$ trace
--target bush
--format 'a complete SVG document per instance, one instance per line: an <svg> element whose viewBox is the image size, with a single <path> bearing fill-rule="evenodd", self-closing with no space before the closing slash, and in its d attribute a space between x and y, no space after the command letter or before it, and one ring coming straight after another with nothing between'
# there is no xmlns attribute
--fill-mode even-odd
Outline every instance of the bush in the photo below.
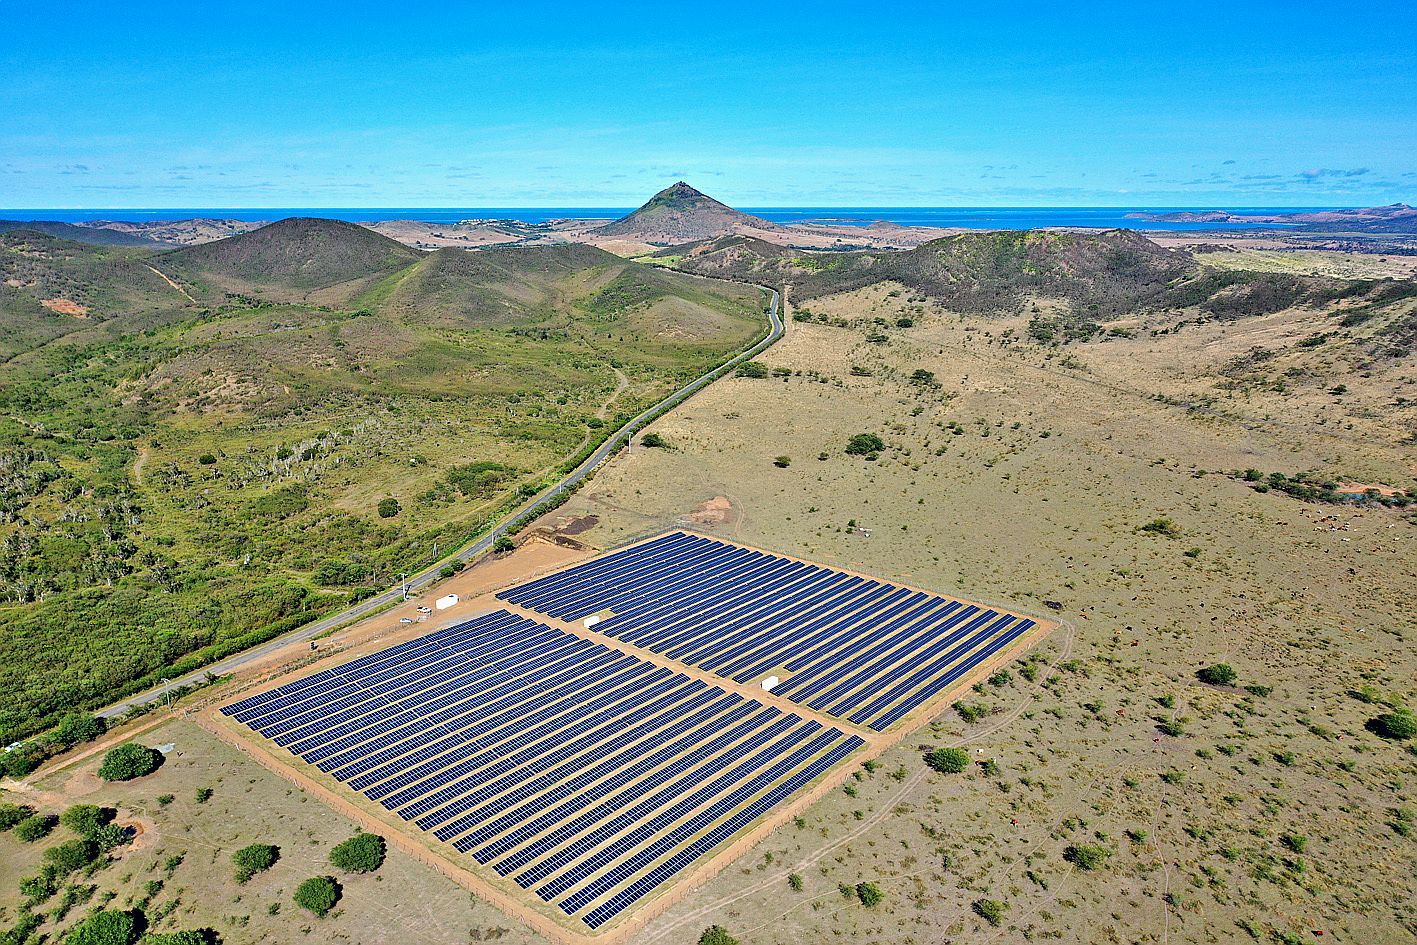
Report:
<svg viewBox="0 0 1417 945"><path fill-rule="evenodd" d="M505 534L498 536L494 541L492 549L495 554L503 554L514 550L516 546L513 540Z"/></svg>
<svg viewBox="0 0 1417 945"><path fill-rule="evenodd" d="M788 468L791 464L791 458L785 455L781 455L774 458L773 463L777 468Z"/></svg>
<svg viewBox="0 0 1417 945"><path fill-rule="evenodd" d="M767 367L761 363L756 361L747 361L738 365L735 373L740 377L758 379L769 377L769 371Z"/></svg>
<svg viewBox="0 0 1417 945"><path fill-rule="evenodd" d="M1212 685L1229 686L1234 684L1238 677L1237 672L1227 664L1222 663L1205 667L1197 671L1196 676L1201 682Z"/></svg>
<svg viewBox="0 0 1417 945"><path fill-rule="evenodd" d="M69 807L60 817L60 823L81 837L90 838L104 825L110 822L117 812L110 808L101 808L95 805L85 804L79 804Z"/></svg>
<svg viewBox="0 0 1417 945"><path fill-rule="evenodd" d="M1064 859L1085 871L1091 871L1100 868L1110 855L1110 851L1100 845L1070 845L1064 852Z"/></svg>
<svg viewBox="0 0 1417 945"><path fill-rule="evenodd" d="M54 846L44 852L45 861L50 864L61 874L66 874L83 867L94 861L99 854L95 842L84 839L75 839Z"/></svg>
<svg viewBox="0 0 1417 945"><path fill-rule="evenodd" d="M928 766L937 771L944 773L961 773L967 769L970 759L969 755L965 750L957 748L936 748L928 753L925 760Z"/></svg>
<svg viewBox="0 0 1417 945"><path fill-rule="evenodd" d="M1307 845L1307 837L1300 835L1287 833L1280 836L1280 843L1289 850L1295 853L1303 853Z"/></svg>
<svg viewBox="0 0 1417 945"><path fill-rule="evenodd" d="M1140 527L1141 532L1158 535L1170 538L1181 536L1181 530L1178 524L1168 517L1163 516L1155 519Z"/></svg>
<svg viewBox="0 0 1417 945"><path fill-rule="evenodd" d="M1368 729L1382 738L1393 740L1405 740L1417 737L1417 715L1406 709L1398 709L1394 711L1377 716L1367 723Z"/></svg>
<svg viewBox="0 0 1417 945"><path fill-rule="evenodd" d="M667 441L658 433L652 432L643 435L641 439L641 445L645 447L654 448L666 448L668 445Z"/></svg>
<svg viewBox="0 0 1417 945"><path fill-rule="evenodd" d="M140 945L218 945L220 938L214 929L208 928L164 933L149 933L141 939Z"/></svg>
<svg viewBox="0 0 1417 945"><path fill-rule="evenodd" d="M128 829L114 823L108 823L98 828L90 839L96 844L100 853L107 853L118 847L131 841L132 837Z"/></svg>
<svg viewBox="0 0 1417 945"><path fill-rule="evenodd" d="M1008 908L1007 904L1001 901L988 899L980 899L973 902L971 909L991 925L997 927L1002 923L1004 915Z"/></svg>
<svg viewBox="0 0 1417 945"><path fill-rule="evenodd" d="M233 861L237 868L235 876L238 883L246 883L257 873L268 869L279 859L279 847L268 844L252 844L240 849L233 854Z"/></svg>
<svg viewBox="0 0 1417 945"><path fill-rule="evenodd" d="M198 460L199 464L204 465L213 465L217 462L217 458L212 453L203 453L199 455Z"/></svg>
<svg viewBox="0 0 1417 945"><path fill-rule="evenodd" d="M884 895L876 884L869 882L860 882L855 887L856 896L865 907L874 907L884 899Z"/></svg>
<svg viewBox="0 0 1417 945"><path fill-rule="evenodd" d="M738 945L738 941L727 932L722 926L714 925L704 930L699 939L699 945Z"/></svg>
<svg viewBox="0 0 1417 945"><path fill-rule="evenodd" d="M320 917L327 915L339 900L341 892L340 886L332 876L316 876L308 879L301 883L295 892L293 898L296 904Z"/></svg>
<svg viewBox="0 0 1417 945"><path fill-rule="evenodd" d="M106 731L106 723L101 718L78 712L64 715L46 737L57 746L66 749L83 742L93 741Z"/></svg>
<svg viewBox="0 0 1417 945"><path fill-rule="evenodd" d="M790 889L796 892L802 891L804 887L804 879L800 874L792 873L788 877L788 882Z"/></svg>
<svg viewBox="0 0 1417 945"><path fill-rule="evenodd" d="M379 502L377 508L378 515L382 518L391 518L397 516L401 510L401 506L397 499L393 497L386 497Z"/></svg>
<svg viewBox="0 0 1417 945"><path fill-rule="evenodd" d="M32 815L18 822L14 827L14 833L17 838L25 842L34 842L48 835L52 830L57 819L52 815L45 814L41 815Z"/></svg>
<svg viewBox="0 0 1417 945"><path fill-rule="evenodd" d="M869 433L859 433L851 438L844 451L850 455L859 455L863 456L878 453L884 449L884 444L879 436Z"/></svg>
<svg viewBox="0 0 1417 945"><path fill-rule="evenodd" d="M162 754L156 750L134 742L129 742L111 749L106 755L98 771L98 776L105 781L126 781L147 775L156 770L162 762Z"/></svg>
<svg viewBox="0 0 1417 945"><path fill-rule="evenodd" d="M348 872L367 873L378 869L383 863L386 852L386 845L383 837L367 833L360 833L334 847L330 855L330 862L335 868Z"/></svg>
<svg viewBox="0 0 1417 945"><path fill-rule="evenodd" d="M101 910L92 914L68 933L64 940L65 945L132 945L139 939L140 929L138 917L134 912L106 910Z"/></svg>
<svg viewBox="0 0 1417 945"><path fill-rule="evenodd" d="M10 829L33 814L33 810L27 807L10 803L2 803L0 807L0 832Z"/></svg>

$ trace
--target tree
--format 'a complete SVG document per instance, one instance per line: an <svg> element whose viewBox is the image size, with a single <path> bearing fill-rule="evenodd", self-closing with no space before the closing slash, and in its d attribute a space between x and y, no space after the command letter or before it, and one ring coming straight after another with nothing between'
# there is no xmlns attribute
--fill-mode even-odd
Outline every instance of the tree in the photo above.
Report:
<svg viewBox="0 0 1417 945"><path fill-rule="evenodd" d="M112 809L89 804L78 804L70 807L60 815L60 823L80 836L86 838L92 838L99 828L111 821L117 812Z"/></svg>
<svg viewBox="0 0 1417 945"><path fill-rule="evenodd" d="M66 749L82 742L93 741L105 732L106 724L102 719L85 713L68 713L62 717L48 736L51 741Z"/></svg>
<svg viewBox="0 0 1417 945"><path fill-rule="evenodd" d="M862 905L868 907L874 907L884 899L884 895L877 885L871 882L860 882L855 887L855 893Z"/></svg>
<svg viewBox="0 0 1417 945"><path fill-rule="evenodd" d="M971 907L973 911L991 925L997 927L1002 923L1004 915L1008 908L1008 904L1001 901L989 899L980 899L974 901Z"/></svg>
<svg viewBox="0 0 1417 945"><path fill-rule="evenodd" d="M494 540L493 547L494 554L503 554L515 550L516 545L512 539L504 534L499 536Z"/></svg>
<svg viewBox="0 0 1417 945"><path fill-rule="evenodd" d="M961 748L935 748L926 755L926 764L938 772L955 774L964 772L969 764L969 754Z"/></svg>
<svg viewBox="0 0 1417 945"><path fill-rule="evenodd" d="M383 837L367 833L360 833L333 848L330 855L331 864L336 868L348 872L368 873L378 869L383 863L386 852L386 845Z"/></svg>
<svg viewBox="0 0 1417 945"><path fill-rule="evenodd" d="M401 510L401 506L397 499L393 497L386 497L379 502L377 508L378 515L382 518L391 518L397 516Z"/></svg>
<svg viewBox="0 0 1417 945"><path fill-rule="evenodd" d="M1100 868L1110 855L1111 851L1099 845L1085 845L1069 845L1064 852L1064 859L1085 871L1090 871Z"/></svg>
<svg viewBox="0 0 1417 945"><path fill-rule="evenodd" d="M138 914L129 911L101 910L94 913L72 929L64 939L65 945L132 945L139 939L140 929Z"/></svg>
<svg viewBox="0 0 1417 945"><path fill-rule="evenodd" d="M1391 740L1405 740L1417 737L1417 715L1406 709L1399 709L1378 716L1366 723L1369 730L1383 738Z"/></svg>
<svg viewBox="0 0 1417 945"><path fill-rule="evenodd" d="M87 865L97 858L98 850L95 842L85 839L73 839L49 848L44 853L44 859L62 874L70 873Z"/></svg>
<svg viewBox="0 0 1417 945"><path fill-rule="evenodd" d="M129 742L111 749L106 755L98 771L98 776L105 781L127 781L149 774L158 768L162 760L161 753L149 747L133 742Z"/></svg>
<svg viewBox="0 0 1417 945"><path fill-rule="evenodd" d="M1205 667L1197 671L1196 676L1201 682L1212 685L1225 686L1233 685L1238 677L1237 672L1228 664L1221 663Z"/></svg>
<svg viewBox="0 0 1417 945"><path fill-rule="evenodd" d="M738 945L738 941L724 928L714 924L703 931L699 939L699 945Z"/></svg>
<svg viewBox="0 0 1417 945"><path fill-rule="evenodd" d="M279 859L279 847L268 844L252 844L240 849L233 854L233 861L237 868L236 881L243 884L251 879L256 873L269 869Z"/></svg>
<svg viewBox="0 0 1417 945"><path fill-rule="evenodd" d="M14 828L14 833L17 838L25 842L34 842L46 836L52 831L56 818L49 814L36 814L19 821Z"/></svg>
<svg viewBox="0 0 1417 945"><path fill-rule="evenodd" d="M643 435L641 439L642 446L652 448L666 448L668 445L667 441L658 433L654 432L650 432Z"/></svg>
<svg viewBox="0 0 1417 945"><path fill-rule="evenodd" d="M859 433L852 437L848 443L845 452L850 455L859 455L863 456L877 453L884 449L884 444L880 437L871 433Z"/></svg>
<svg viewBox="0 0 1417 945"><path fill-rule="evenodd" d="M935 380L935 376L933 372L925 369L916 369L912 374L910 378L912 383L922 386L927 386L933 384Z"/></svg>
<svg viewBox="0 0 1417 945"><path fill-rule="evenodd" d="M0 807L0 831L8 830L27 818L33 815L33 810L25 806L9 803L2 803Z"/></svg>
<svg viewBox="0 0 1417 945"><path fill-rule="evenodd" d="M118 847L131 841L132 835L128 829L115 823L108 823L98 828L90 839L96 844L100 853L107 853Z"/></svg>
<svg viewBox="0 0 1417 945"><path fill-rule="evenodd" d="M332 876L316 876L308 879L301 883L295 892L293 898L296 904L320 917L324 917L339 900L341 891L339 885Z"/></svg>

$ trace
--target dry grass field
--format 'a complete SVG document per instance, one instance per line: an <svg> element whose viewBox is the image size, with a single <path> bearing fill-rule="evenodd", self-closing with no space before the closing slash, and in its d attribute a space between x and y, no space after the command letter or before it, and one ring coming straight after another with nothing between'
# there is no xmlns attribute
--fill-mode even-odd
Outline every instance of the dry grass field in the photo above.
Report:
<svg viewBox="0 0 1417 945"><path fill-rule="evenodd" d="M1407 942L1416 930L1413 841L1399 832L1399 809L1412 807L1413 753L1363 730L1383 699L1410 699L1416 667L1410 590L1417 578L1417 523L1400 510L1306 503L1273 490L1261 494L1229 473L1250 468L1412 487L1412 365L1293 347L1316 328L1307 312L1053 350L1015 343L1024 320L963 320L881 286L811 303L815 315L866 320L860 329L799 323L762 361L787 376L727 379L655 424L666 448L633 448L558 514L585 541L608 546L676 521L815 559L1035 610L1054 600L1077 632L1055 634L1038 652L1061 665L1031 683L1017 672L969 698L971 723L955 710L883 757L882 767L783 831L650 927L644 941L688 942L700 928L718 922L745 942L856 941L901 942L1061 940L1073 942L1310 941L1319 930L1340 941ZM983 764L963 777L931 773L920 763L922 746L965 743ZM1233 359L1258 346L1279 352L1266 370L1289 383L1234 382ZM1196 669L1222 661L1239 671L1235 687L1202 685ZM857 432L878 433L886 447L874 461L843 451ZM838 888L875 881L887 899L870 909ZM1003 903L995 927L973 909L983 899ZM910 381L915 370L933 372L932 383ZM1075 850L1105 850L1101 865Z"/></svg>

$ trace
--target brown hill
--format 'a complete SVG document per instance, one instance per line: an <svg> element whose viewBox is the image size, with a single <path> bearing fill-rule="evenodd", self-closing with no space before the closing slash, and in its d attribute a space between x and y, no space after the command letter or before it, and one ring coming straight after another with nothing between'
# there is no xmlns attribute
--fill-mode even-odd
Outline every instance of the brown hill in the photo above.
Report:
<svg viewBox="0 0 1417 945"><path fill-rule="evenodd" d="M594 231L595 235L631 239L658 245L673 245L739 234L790 234L789 229L734 209L702 193L681 180L658 193L636 211L608 225Z"/></svg>

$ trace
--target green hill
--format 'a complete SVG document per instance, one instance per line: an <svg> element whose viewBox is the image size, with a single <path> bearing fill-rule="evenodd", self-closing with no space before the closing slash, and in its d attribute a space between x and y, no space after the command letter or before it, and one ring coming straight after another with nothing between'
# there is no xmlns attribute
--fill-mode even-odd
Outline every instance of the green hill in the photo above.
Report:
<svg viewBox="0 0 1417 945"><path fill-rule="evenodd" d="M32 221L0 220L0 234L16 231L30 231L85 244L105 246L124 246L145 247L154 249L161 248L164 244L138 235L99 227L90 227L55 221Z"/></svg>
<svg viewBox="0 0 1417 945"><path fill-rule="evenodd" d="M419 260L423 255L399 242L352 223L330 219L288 218L239 235L170 252L161 257L161 266L199 290L196 294L255 293L274 301L345 302L378 280Z"/></svg>

